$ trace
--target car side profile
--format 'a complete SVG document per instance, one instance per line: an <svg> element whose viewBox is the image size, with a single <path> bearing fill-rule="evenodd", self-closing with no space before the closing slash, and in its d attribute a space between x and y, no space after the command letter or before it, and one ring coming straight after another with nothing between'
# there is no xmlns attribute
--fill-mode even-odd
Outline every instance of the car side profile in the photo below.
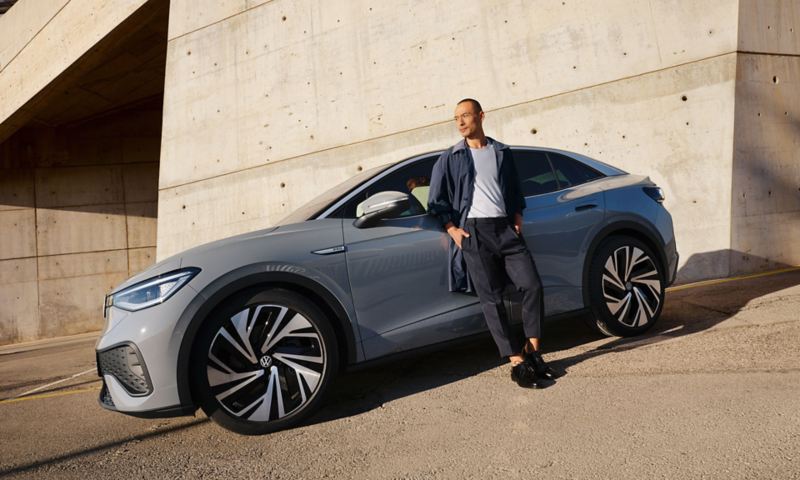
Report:
<svg viewBox="0 0 800 480"><path fill-rule="evenodd" d="M104 300L105 327L96 347L98 372L104 381L99 400L102 407L135 416L156 417L192 414L199 408L223 427L242 434L261 434L295 425L319 407L330 384L340 370L424 347L430 347L487 331L477 296L448 290L449 239L438 220L426 212L429 178L440 152L432 152L368 170L322 194L273 227L201 245L161 261L115 288ZM546 317L552 319L570 313L587 312L594 328L607 335L628 336L643 333L656 322L662 310L667 286L675 280L678 258L671 216L663 206L664 192L647 177L634 175L580 154L549 148L511 147L527 205L522 232L533 255L543 284ZM518 293L509 288L506 305L513 323L521 322Z"/></svg>

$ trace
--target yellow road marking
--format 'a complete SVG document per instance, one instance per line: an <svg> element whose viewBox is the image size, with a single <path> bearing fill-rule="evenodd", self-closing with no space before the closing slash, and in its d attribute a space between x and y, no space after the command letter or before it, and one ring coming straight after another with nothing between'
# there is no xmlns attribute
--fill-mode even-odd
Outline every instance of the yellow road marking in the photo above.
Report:
<svg viewBox="0 0 800 480"><path fill-rule="evenodd" d="M696 282L667 288L666 291L671 292L704 286L714 285L734 281L768 276L800 270L800 266L789 267L770 271L724 278Z"/></svg>
<svg viewBox="0 0 800 480"><path fill-rule="evenodd" d="M4 404L8 404L26 401L33 400L57 397L100 390L100 385L95 387L92 387L58 392L46 393L17 398L13 398L4 400L0 400L0 405Z"/></svg>

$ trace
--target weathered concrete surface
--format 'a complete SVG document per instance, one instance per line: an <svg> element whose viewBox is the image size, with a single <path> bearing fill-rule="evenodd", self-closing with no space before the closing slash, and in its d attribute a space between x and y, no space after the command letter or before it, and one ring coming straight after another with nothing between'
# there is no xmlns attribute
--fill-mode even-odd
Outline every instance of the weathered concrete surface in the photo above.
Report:
<svg viewBox="0 0 800 480"><path fill-rule="evenodd" d="M773 268L777 265L800 264L800 245L796 240L800 234L800 106L800 3L783 0L742 0L740 4L738 48L741 52L737 59L735 124L731 198L731 236L730 269L734 273Z"/></svg>
<svg viewBox="0 0 800 480"><path fill-rule="evenodd" d="M458 137L448 122L454 101L465 96L479 97L488 113L488 132L512 144L553 146L583 152L636 173L646 173L666 189L682 255L681 281L725 275L730 271L729 254L693 265L686 262L700 253L731 250L731 176L737 48L771 48L770 37L760 33L777 8L783 16L797 8L789 3L768 7L735 1L661 3L640 1L588 2L504 2L488 4L414 3L244 1L214 2L201 9L193 2L178 0L171 3L166 79L159 210L159 259L197 244L273 224L314 195L365 168L448 146ZM751 8L759 11L747 22L740 20Z"/></svg>
<svg viewBox="0 0 800 480"><path fill-rule="evenodd" d="M553 387L540 391L521 390L508 379L508 365L498 365L494 346L489 338L474 344L341 377L324 408L304 426L263 437L239 437L204 419L142 420L103 411L96 402L98 383L92 372L39 391L46 397L0 404L0 436L11 439L0 452L0 473L15 478L155 477L316 478L645 478L800 478L796 463L800 449L800 354L795 347L800 339L800 272L795 272L669 292L664 315L651 333L635 339L606 339L590 335L578 317L547 325L545 358L568 372ZM94 367L93 340L77 337L57 344L0 348L0 398L7 398Z"/></svg>
<svg viewBox="0 0 800 480"><path fill-rule="evenodd" d="M579 151L637 173L647 174L665 188L682 256L680 282L800 262L800 253L785 241L800 225L792 208L767 220L743 219L735 200L742 175L739 151L772 141L759 129L752 129L753 141L740 140L748 108L744 84L756 73L743 51L790 56L800 53L800 34L794 32L800 6L791 1L634 2L494 2L490 4L341 2L232 0L197 7L196 1L176 0L171 2L160 189L159 259L194 245L273 224L315 194L367 167L450 145L458 137L448 123L454 101L465 96L477 96L489 114L487 130L508 143L559 147ZM770 176L751 176L754 190L781 190L780 198L798 198L790 183L773 186ZM785 94L798 101L791 70L782 72L784 93L766 89L759 94L776 103ZM784 128L774 134L789 145L798 137ZM788 165L797 163L786 150L778 161ZM765 238L758 230L776 231Z"/></svg>
<svg viewBox="0 0 800 480"><path fill-rule="evenodd" d="M731 247L732 251L731 269L737 273L762 268L774 268L774 265L799 263L800 254L800 180L800 56L740 54L737 67L737 101L736 105L732 189Z"/></svg>
<svg viewBox="0 0 800 480"><path fill-rule="evenodd" d="M46 2L33 0L19 3L0 19L0 232L0 276L3 280L3 299L8 299L0 308L0 344L96 329L102 325L99 303L108 289L152 263L155 257L158 169L169 2L159 0L111 1L79 0ZM23 264L25 276L15 277Z"/></svg>
<svg viewBox="0 0 800 480"><path fill-rule="evenodd" d="M39 302L38 293L37 266L36 258L21 258L23 259L0 260L0 313L0 338L5 339L4 344L16 339L30 339L38 337Z"/></svg>
<svg viewBox="0 0 800 480"><path fill-rule="evenodd" d="M635 173L648 174L667 191L667 206L673 214L681 252L687 260L692 252L703 252L717 249L720 237L725 239L724 248L729 248L730 224L730 184L736 55L730 54L704 61L496 110L487 114L486 127L489 134L513 144L536 144L580 151ZM277 221L327 187L356 174L359 167L366 168L399 160L410 155L442 148L455 141L454 128L447 122L263 165L189 184L162 190L160 199L158 253L161 258L199 243L266 226ZM716 262L702 267L690 266L682 271L684 279L726 275L728 262ZM668 112L654 128L653 111Z"/></svg>
<svg viewBox="0 0 800 480"><path fill-rule="evenodd" d="M2 49L0 68L0 141L5 139L36 113L25 110L24 106L96 44L144 4L146 0L111 1L95 0L77 0L66 2L29 2L31 6L12 9L0 18L0 42ZM38 12L30 11L40 3L50 3Z"/></svg>
<svg viewBox="0 0 800 480"><path fill-rule="evenodd" d="M160 141L160 97L148 103L75 126L22 129L5 142L0 150L1 203L0 214L0 276L3 286L0 304L0 344L96 330L103 322L100 306L104 295L113 287L152 263L155 259L158 161L157 147Z"/></svg>
<svg viewBox="0 0 800 480"><path fill-rule="evenodd" d="M755 52L779 55L797 55L800 50L800 12L797 2L793 0L739 0L739 9L738 50L745 52Z"/></svg>

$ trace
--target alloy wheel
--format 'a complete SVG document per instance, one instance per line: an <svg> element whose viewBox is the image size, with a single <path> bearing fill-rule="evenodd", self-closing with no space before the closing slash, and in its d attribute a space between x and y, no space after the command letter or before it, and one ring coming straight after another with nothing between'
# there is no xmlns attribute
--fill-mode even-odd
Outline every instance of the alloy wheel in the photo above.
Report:
<svg viewBox="0 0 800 480"><path fill-rule="evenodd" d="M206 374L211 393L222 408L233 417L246 421L259 422L268 422L281 419L303 409L317 393L327 365L325 346L318 328L302 314L286 306L271 303L250 305L225 320L213 336L207 355Z"/></svg>
<svg viewBox="0 0 800 480"><path fill-rule="evenodd" d="M606 306L617 322L628 327L641 327L651 322L659 310L663 288L659 273L652 258L641 249L635 246L625 245L613 250L605 262L602 277L602 291Z"/></svg>

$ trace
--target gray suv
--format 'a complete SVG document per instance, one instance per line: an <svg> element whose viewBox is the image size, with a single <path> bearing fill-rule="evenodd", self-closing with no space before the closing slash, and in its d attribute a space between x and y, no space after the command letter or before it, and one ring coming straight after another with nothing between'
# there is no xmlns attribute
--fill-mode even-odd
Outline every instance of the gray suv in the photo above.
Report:
<svg viewBox="0 0 800 480"><path fill-rule="evenodd" d="M114 289L105 299L106 326L96 346L98 371L104 382L99 401L103 407L135 416L154 417L194 414L198 407L221 426L242 434L262 434L296 424L318 407L338 371L360 363L485 332L486 326L476 296L448 291L448 238L435 217L426 213L429 178L439 151L368 170L315 198L274 227L202 245L163 260ZM649 178L634 175L579 154L554 149L512 147L526 202L523 231L544 285L546 317L581 311L590 313L591 325L606 335L633 336L650 328L661 314L666 287L674 281L678 260L671 216L663 206L663 193ZM509 288L506 304L514 322L520 322L518 293Z"/></svg>

